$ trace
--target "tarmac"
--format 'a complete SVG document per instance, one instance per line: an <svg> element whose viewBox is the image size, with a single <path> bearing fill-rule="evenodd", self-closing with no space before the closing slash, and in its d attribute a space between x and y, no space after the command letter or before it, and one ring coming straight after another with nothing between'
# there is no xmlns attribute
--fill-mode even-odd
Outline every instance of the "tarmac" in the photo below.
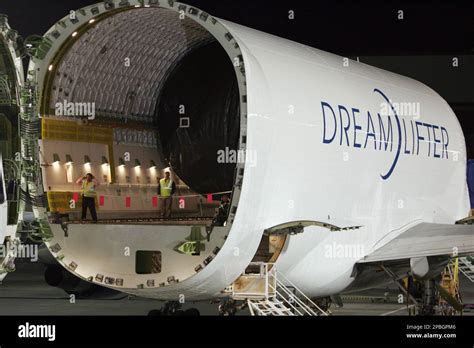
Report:
<svg viewBox="0 0 474 348"><path fill-rule="evenodd" d="M79 316L99 315L124 316L146 316L150 310L161 308L164 302L132 296L124 295L114 299L77 299L72 304L69 295L60 289L49 286L44 280L44 265L40 263L18 263L16 271L8 275L0 286L0 316L48 316L52 315ZM338 308L333 304L330 309L333 315L340 316L399 316L408 315L407 304L397 304L395 299L397 294L396 286L382 289L373 289L367 292L343 296L344 304L342 308ZM182 309L197 308L202 315L218 315L217 305L209 302L187 303ZM461 293L464 303L474 304L474 284L461 275ZM251 315L247 308L238 312L237 315ZM474 315L473 310L462 315Z"/></svg>

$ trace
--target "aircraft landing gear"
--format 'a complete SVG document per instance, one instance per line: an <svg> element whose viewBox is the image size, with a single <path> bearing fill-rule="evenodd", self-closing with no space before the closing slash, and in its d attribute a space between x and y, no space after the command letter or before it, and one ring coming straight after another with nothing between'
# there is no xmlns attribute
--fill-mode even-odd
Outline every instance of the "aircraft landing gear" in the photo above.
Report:
<svg viewBox="0 0 474 348"><path fill-rule="evenodd" d="M231 298L227 298L220 300L210 302L212 303L219 303L219 307L218 308L219 312L219 316L223 316L228 317L236 315L238 310L239 311L246 308L244 307L247 307L247 301L245 301L241 304L238 304L237 301Z"/></svg>
<svg viewBox="0 0 474 348"><path fill-rule="evenodd" d="M449 308L452 310L457 307L456 299L450 297L449 294L444 294L440 292L436 279L430 279L415 281L411 275L408 279L408 286L407 288L408 294L414 306L410 309L409 313L410 315L425 316L430 316L443 314L442 310L438 304L440 298L443 298L449 304Z"/></svg>
<svg viewBox="0 0 474 348"><path fill-rule="evenodd" d="M241 310L245 308L247 304L246 302L240 305L233 299L231 298L226 298L221 300L218 307L219 315L220 316L235 316L238 310Z"/></svg>
<svg viewBox="0 0 474 348"><path fill-rule="evenodd" d="M329 297L325 297L313 299L312 300L319 308L326 312L329 311L330 308L332 303L332 298L328 296Z"/></svg>
<svg viewBox="0 0 474 348"><path fill-rule="evenodd" d="M237 311L237 307L236 302L232 299L225 299L223 300L222 300L218 307L220 317L221 316L235 316L235 315Z"/></svg>
<svg viewBox="0 0 474 348"><path fill-rule="evenodd" d="M177 301L168 301L170 302L166 302L162 308L157 310L151 310L148 314L148 316L200 316L200 311L196 308L191 308L183 311L181 308L183 306Z"/></svg>
<svg viewBox="0 0 474 348"><path fill-rule="evenodd" d="M422 294L421 302L420 300L417 309L418 315L425 316L431 316L436 314L437 295L436 286L435 280L431 279L423 281Z"/></svg>

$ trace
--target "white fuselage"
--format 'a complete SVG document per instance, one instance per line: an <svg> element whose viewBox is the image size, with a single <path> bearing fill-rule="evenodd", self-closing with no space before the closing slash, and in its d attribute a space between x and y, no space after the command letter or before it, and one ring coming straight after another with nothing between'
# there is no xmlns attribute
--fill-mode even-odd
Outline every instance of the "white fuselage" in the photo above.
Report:
<svg viewBox="0 0 474 348"><path fill-rule="evenodd" d="M309 296L317 297L340 293L354 281L351 275L355 263L364 256L419 222L452 223L466 216L469 208L466 181L466 153L464 137L457 118L446 102L432 90L419 82L405 77L231 23L222 21L239 43L243 53L247 77L248 123L247 153L252 152L257 160L247 163L237 215L226 243L214 261L201 272L182 284L176 291L191 292L201 289L211 292L230 284L245 268L255 253L264 229L289 221L310 220L363 227L353 230L333 232L321 227L309 227L301 234L290 237L277 263L279 270ZM412 105L412 114L406 115L406 105ZM169 294L164 288L163 295Z"/></svg>
<svg viewBox="0 0 474 348"><path fill-rule="evenodd" d="M215 261L206 281L211 285L223 278L228 282L244 269L249 259L233 256L233 248L247 251L250 257L255 252L263 230L288 221L307 220L323 221L363 227L355 230L334 232L318 227L307 228L304 233L290 237L277 263L280 271L310 296L323 296L340 292L352 282L351 274L356 261L419 222L452 223L466 216L469 208L466 181L466 154L464 137L457 118L446 102L431 89L414 80L228 22L223 22L239 43L244 55L248 85L248 143L247 152L255 152L257 161L246 166L238 212L227 242ZM405 111L402 105L413 105L411 114Z"/></svg>
<svg viewBox="0 0 474 348"><path fill-rule="evenodd" d="M415 224L422 222L451 223L466 216L469 208L466 181L466 153L464 137L459 122L447 103L431 89L417 81L335 55L222 20L216 20L229 31L242 52L246 78L246 152L253 160L246 162L239 202L231 228L224 245L211 263L198 273L179 283L160 288L128 289L124 291L142 296L163 299L175 299L182 293L189 299L205 299L217 296L243 272L254 256L265 229L287 222L309 220L347 226L363 226L357 229L333 232L321 227L308 227L303 233L289 237L277 263L278 269L309 296L314 297L339 293L353 282L351 275L355 262ZM66 267L73 260L81 265L88 262L88 274L75 273L85 278L92 273L91 265L98 264L97 258L87 261L85 253L76 252L76 259L66 258L63 262ZM53 48L44 61L30 66L38 71L42 82L54 53ZM61 240L63 248L75 248L66 240ZM211 31L213 26L209 21L201 25ZM52 47L59 50L61 37ZM221 44L227 40L217 37Z"/></svg>

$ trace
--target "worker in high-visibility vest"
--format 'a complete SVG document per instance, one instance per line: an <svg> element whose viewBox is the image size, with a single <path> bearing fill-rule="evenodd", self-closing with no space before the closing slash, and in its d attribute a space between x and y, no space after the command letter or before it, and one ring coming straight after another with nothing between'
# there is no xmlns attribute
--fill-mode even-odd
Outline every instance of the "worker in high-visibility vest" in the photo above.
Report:
<svg viewBox="0 0 474 348"><path fill-rule="evenodd" d="M161 198L161 218L171 218L172 200L172 196L176 190L176 186L170 176L170 171L165 171L165 177L160 180L158 188L158 194Z"/></svg>
<svg viewBox="0 0 474 348"><path fill-rule="evenodd" d="M225 223L227 219L230 205L230 201L229 196L225 194L225 195L222 196L220 205L212 221L212 225L215 226L224 226Z"/></svg>
<svg viewBox="0 0 474 348"><path fill-rule="evenodd" d="M210 225L206 226L206 229L207 239L209 243L210 241L211 234L215 226L225 226L226 221L227 221L229 209L230 207L230 199L228 195L224 194L221 198L221 203L218 209L217 209L213 219Z"/></svg>
<svg viewBox="0 0 474 348"><path fill-rule="evenodd" d="M90 172L84 176L79 178L75 183L82 186L82 190L81 194L82 198L82 215L81 219L84 221L86 219L87 209L89 209L91 215L93 220L93 222L97 222L97 216L95 203L95 199L97 194L96 189L99 185L98 181L95 178Z"/></svg>

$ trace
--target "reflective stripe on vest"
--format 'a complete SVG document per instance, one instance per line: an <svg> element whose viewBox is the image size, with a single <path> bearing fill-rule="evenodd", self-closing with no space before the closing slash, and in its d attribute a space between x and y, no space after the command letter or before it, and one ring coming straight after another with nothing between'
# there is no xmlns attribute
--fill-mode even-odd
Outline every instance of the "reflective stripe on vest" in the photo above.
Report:
<svg viewBox="0 0 474 348"><path fill-rule="evenodd" d="M160 195L163 197L171 197L172 187L173 182L170 178L168 182L164 179L161 179L160 182Z"/></svg>
<svg viewBox="0 0 474 348"><path fill-rule="evenodd" d="M95 184L93 181L89 182L87 180L83 180L82 187L82 195L85 197L96 197Z"/></svg>

